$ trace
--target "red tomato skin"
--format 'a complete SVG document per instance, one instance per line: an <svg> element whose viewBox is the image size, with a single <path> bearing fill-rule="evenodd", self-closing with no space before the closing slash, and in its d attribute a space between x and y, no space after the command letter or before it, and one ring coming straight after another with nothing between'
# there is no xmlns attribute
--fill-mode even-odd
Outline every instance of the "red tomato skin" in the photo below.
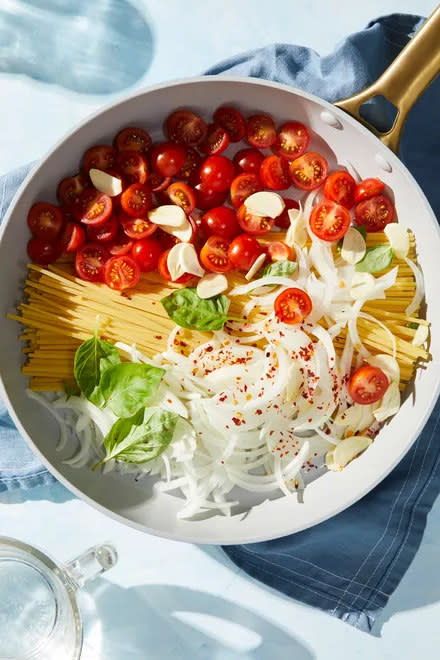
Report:
<svg viewBox="0 0 440 660"><path fill-rule="evenodd" d="M157 224L150 222L146 217L136 218L127 214L122 210L120 210L118 216L120 223L125 234L132 239L138 240L146 238L152 235L157 229Z"/></svg>
<svg viewBox="0 0 440 660"><path fill-rule="evenodd" d="M235 177L231 183L230 190L231 204L236 208L240 207L247 197L256 192L259 192L263 190L263 186L260 179L256 174L250 173L242 173Z"/></svg>
<svg viewBox="0 0 440 660"><path fill-rule="evenodd" d="M104 170L113 169L116 159L117 152L114 148L108 145L98 145L90 148L85 152L83 160L83 170L88 174L90 169L93 168Z"/></svg>
<svg viewBox="0 0 440 660"><path fill-rule="evenodd" d="M194 276L188 273L184 273L181 277L173 281L169 272L167 264L167 260L170 248L161 254L158 261L158 271L164 280L172 282L179 284L185 284L189 282L194 279Z"/></svg>
<svg viewBox="0 0 440 660"><path fill-rule="evenodd" d="M293 160L303 155L306 151L310 141L310 133L305 125L296 121L291 121L283 124L279 129L274 143L272 147L273 151L280 157L289 160Z"/></svg>
<svg viewBox="0 0 440 660"><path fill-rule="evenodd" d="M187 147L186 151L185 160L183 165L176 175L179 180L189 181L191 175L200 165L202 161L202 157L195 149L191 147ZM197 181L198 184L201 181Z"/></svg>
<svg viewBox="0 0 440 660"><path fill-rule="evenodd" d="M114 142L115 148L119 151L125 151L148 152L152 145L152 140L150 134L144 129L137 127L126 127L117 134Z"/></svg>
<svg viewBox="0 0 440 660"><path fill-rule="evenodd" d="M224 206L219 206L208 210L203 216L201 220L201 228L205 236L215 235L229 240L238 235L241 231L237 219L236 212L228 207Z"/></svg>
<svg viewBox="0 0 440 660"><path fill-rule="evenodd" d="M324 182L327 177L328 171L328 163L324 157L314 152L306 152L305 154L291 162L289 166L290 175L293 185L300 189L309 191L320 187ZM313 171L313 178L310 178L304 171L310 172Z"/></svg>
<svg viewBox="0 0 440 660"><path fill-rule="evenodd" d="M74 176L64 178L59 184L57 190L57 196L61 204L69 208L72 207L86 188L90 188L91 184L87 176L83 173L79 173Z"/></svg>
<svg viewBox="0 0 440 660"><path fill-rule="evenodd" d="M41 266L45 266L57 260L61 253L62 249L58 241L45 239L40 237L33 237L28 241L27 250L30 259Z"/></svg>
<svg viewBox="0 0 440 660"><path fill-rule="evenodd" d="M141 272L150 272L156 269L159 258L162 252L162 248L158 240L154 238L148 238L135 241L132 247L131 252L132 257L136 261L140 268Z"/></svg>
<svg viewBox="0 0 440 660"><path fill-rule="evenodd" d="M168 203L170 202L179 206L188 214L193 212L196 206L196 196L194 190L189 185L184 182L177 181L173 183L167 188L166 193L169 199Z"/></svg>
<svg viewBox="0 0 440 660"><path fill-rule="evenodd" d="M255 238L247 234L241 234L232 240L228 250L228 255L231 262L238 269L247 272L259 256L264 253L263 249Z"/></svg>
<svg viewBox="0 0 440 660"><path fill-rule="evenodd" d="M281 215L276 218L275 221L275 225L282 229L288 229L290 226L290 219L288 213L289 209L299 209L299 204L297 201L290 198L282 197L285 204L285 207Z"/></svg>
<svg viewBox="0 0 440 660"><path fill-rule="evenodd" d="M203 186L212 191L221 192L227 191L235 175L235 168L232 162L227 158L223 156L217 156L208 156L202 163L200 171L200 178Z"/></svg>
<svg viewBox="0 0 440 660"><path fill-rule="evenodd" d="M389 385L388 378L380 368L369 365L364 365L359 368L351 375L348 387L349 393L352 399L357 403L366 405L374 403L380 400L385 393Z"/></svg>
<svg viewBox="0 0 440 660"><path fill-rule="evenodd" d="M275 221L274 219L255 215L249 212L243 203L239 208L237 214L237 221L242 231L252 235L261 235L271 231L274 225Z"/></svg>
<svg viewBox="0 0 440 660"><path fill-rule="evenodd" d="M285 190L290 187L291 183L289 176L289 172L288 167L282 159L279 156L274 155L264 158L260 167L260 178L264 186L272 190Z"/></svg>
<svg viewBox="0 0 440 660"><path fill-rule="evenodd" d="M123 177L125 182L129 185L136 183L144 184L148 180L149 172L148 163L146 157L139 151L130 151L126 150L118 153L116 161L116 166L118 171Z"/></svg>
<svg viewBox="0 0 440 660"><path fill-rule="evenodd" d="M120 225L117 236L106 244L107 248L111 256L121 256L130 252L133 244L133 239L132 239L126 235L121 226Z"/></svg>
<svg viewBox="0 0 440 660"><path fill-rule="evenodd" d="M324 184L323 192L326 199L332 200L348 209L352 208L355 200L354 197L356 187L356 183L353 177L346 171L338 171L330 174Z"/></svg>
<svg viewBox="0 0 440 660"><path fill-rule="evenodd" d="M234 267L228 255L228 250L230 246L230 242L222 237L213 235L211 235L201 249L200 256L201 263L206 270L218 273L226 273L233 269Z"/></svg>
<svg viewBox="0 0 440 660"><path fill-rule="evenodd" d="M259 176L260 167L264 157L262 153L256 148L249 147L240 150L233 156L233 162L236 168L239 173L252 173Z"/></svg>
<svg viewBox="0 0 440 660"><path fill-rule="evenodd" d="M104 279L104 268L106 261L110 258L110 254L104 245L96 242L97 243L86 243L80 247L76 253L75 260L75 267L78 277L87 281L98 282L102 282Z"/></svg>
<svg viewBox="0 0 440 660"><path fill-rule="evenodd" d="M218 125L214 124L210 124L208 127L208 132L205 140L200 144L200 149L204 154L211 155L221 154L229 146L230 140L229 134L227 133L225 129Z"/></svg>
<svg viewBox="0 0 440 660"><path fill-rule="evenodd" d="M272 118L268 115L258 114L260 115L254 115L248 118L247 129L247 140L252 147L263 148L271 147L274 143L276 139L276 129Z"/></svg>
<svg viewBox="0 0 440 660"><path fill-rule="evenodd" d="M68 221L65 226L60 238L60 243L63 249L64 253L69 254L75 253L85 242L86 238L86 234L83 227L79 223L72 221Z"/></svg>
<svg viewBox="0 0 440 660"><path fill-rule="evenodd" d="M280 321L290 325L295 325L300 323L309 315L312 310L312 302L308 294L301 289L292 287L284 290L279 294L275 300L274 306L275 314Z"/></svg>
<svg viewBox="0 0 440 660"><path fill-rule="evenodd" d="M359 183L356 187L354 195L354 202L357 203L364 200L371 198L382 193L385 187L384 182L377 178L367 178Z"/></svg>
<svg viewBox="0 0 440 660"><path fill-rule="evenodd" d="M44 202L38 202L31 207L27 217L27 221L29 228L34 236L50 240L54 240L59 234L63 226L64 220L62 210L58 207L52 204Z"/></svg>
<svg viewBox="0 0 440 660"><path fill-rule="evenodd" d="M289 260L292 261L295 255L292 248L285 243L281 241L275 241L270 243L267 247L267 253L271 260L273 262Z"/></svg>
<svg viewBox="0 0 440 660"><path fill-rule="evenodd" d="M113 204L112 199L108 196L95 190L90 188L83 191L73 208L73 214L76 220L87 225L99 225L105 223L111 215L113 208Z"/></svg>
<svg viewBox="0 0 440 660"><path fill-rule="evenodd" d="M121 198L121 206L125 213L134 217L144 217L152 207L152 196L150 188L144 184L132 184L123 191Z"/></svg>
<svg viewBox="0 0 440 660"><path fill-rule="evenodd" d="M245 118L237 109L230 106L220 106L215 112L213 117L215 123L221 126L228 134L231 142L238 142L245 137L247 127Z"/></svg>
<svg viewBox="0 0 440 660"><path fill-rule="evenodd" d="M200 184L195 187L196 203L197 208L202 211L206 211L210 209L215 207L220 206L226 201L227 195L227 191L214 191L207 189L205 189L203 185Z"/></svg>
<svg viewBox="0 0 440 660"><path fill-rule="evenodd" d="M201 143L205 139L207 132L207 125L203 119L195 113L189 110L184 109L175 111L166 119L166 132L170 141L184 144L186 146L196 146Z"/></svg>
<svg viewBox="0 0 440 660"><path fill-rule="evenodd" d="M340 240L347 232L350 226L351 220L349 211L344 207L336 203L329 200L326 200L313 207L310 218L310 229L317 237L324 241L333 242ZM334 217L334 223L328 226L327 219Z"/></svg>
<svg viewBox="0 0 440 660"><path fill-rule="evenodd" d="M90 225L86 226L87 238L90 241L106 242L112 240L116 236L119 226L119 222L118 218L113 214L106 222L98 226Z"/></svg>
<svg viewBox="0 0 440 660"><path fill-rule="evenodd" d="M357 225L365 225L367 232L382 232L386 225L395 220L395 211L394 206L390 199L384 195L378 195L357 203L355 207L355 220Z"/></svg>
<svg viewBox="0 0 440 660"><path fill-rule="evenodd" d="M157 144L153 147L150 158L152 167L154 171L165 177L174 177L184 164L186 154L185 149L182 145L176 144L172 142L166 142Z"/></svg>
<svg viewBox="0 0 440 660"><path fill-rule="evenodd" d="M104 267L104 280L107 286L113 290L119 291L135 287L140 278L140 268L134 259L128 255L124 255L122 256L114 256L107 260Z"/></svg>

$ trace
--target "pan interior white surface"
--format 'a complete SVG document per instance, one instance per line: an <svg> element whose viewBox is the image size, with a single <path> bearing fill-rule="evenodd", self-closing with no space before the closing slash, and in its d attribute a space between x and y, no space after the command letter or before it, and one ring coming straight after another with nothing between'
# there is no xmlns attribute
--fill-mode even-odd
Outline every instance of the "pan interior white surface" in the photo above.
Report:
<svg viewBox="0 0 440 660"><path fill-rule="evenodd" d="M421 190L399 160L362 126L330 105L302 92L281 85L248 79L212 78L191 80L159 86L130 98L93 117L57 145L23 186L3 225L0 246L0 333L3 349L0 353L0 372L5 395L15 421L23 434L56 476L78 495L114 517L145 531L185 541L204 543L231 543L252 542L278 537L307 528L341 511L372 489L398 462L414 442L436 400L440 377L440 300L438 296L438 256L440 252L440 236L436 220ZM328 473L311 483L305 491L303 503L298 503L295 497L282 497L257 504L250 493L241 493L241 512L229 518L217 515L202 520L178 521L175 515L182 502L172 495L156 492L146 480L136 483L131 477L114 474L102 475L86 469L76 470L61 464L66 455L56 453L57 430L48 413L25 395L26 380L19 371L22 363L21 344L17 339L20 329L17 324L5 319L5 314L13 309L21 297L26 270L26 215L31 204L38 199L53 200L56 184L60 178L76 171L81 154L92 144L110 142L117 131L125 125L138 125L157 130L172 109L188 106L207 117L219 104L231 103L247 114L263 111L270 112L277 123L291 119L302 121L313 130L310 149L323 153L332 168L350 163L361 176L380 176L393 193L399 218L416 233L418 257L425 276L427 316L432 324L431 363L417 373L413 389L396 417L384 428L368 451L340 473ZM159 138L159 131L152 130L153 136Z"/></svg>

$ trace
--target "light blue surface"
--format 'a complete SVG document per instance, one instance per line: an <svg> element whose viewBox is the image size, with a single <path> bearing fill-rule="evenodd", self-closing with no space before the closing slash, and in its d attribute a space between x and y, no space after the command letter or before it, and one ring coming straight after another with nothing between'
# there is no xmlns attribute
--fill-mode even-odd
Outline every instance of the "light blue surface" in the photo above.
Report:
<svg viewBox="0 0 440 660"><path fill-rule="evenodd" d="M123 657L143 658L148 639L153 635L155 652L151 657L282 657L288 648L294 658L331 657L340 653L342 640L340 624L319 613L288 600L236 574L237 569L224 561L216 549L212 553L142 536L107 520L76 500L57 505L40 502L37 498L50 496L42 488L27 503L1 509L2 531L36 543L63 558L81 549L78 542L86 545L102 539L93 536L100 529L119 547L123 559L110 580L118 581L125 588L97 585L98 607L103 615L104 651L88 657L118 658ZM219 12L217 3L193 3L148 2L150 18L144 12L153 34L153 58L151 68L137 84L196 73L234 52L260 46L271 41L304 43L326 53L345 33L359 29L374 15L398 10L427 14L432 8L431 3L368 3L368 7L342 10L339 4L337 21L327 3L308 3L307 15L302 15L288 2L275 3L279 11L269 18L261 4L224 2ZM36 157L79 118L102 103L103 98L88 97L9 74L0 79L2 104L1 113L6 113L8 129L2 136L0 171ZM416 627L415 612L410 625L428 639L416 638L418 646L411 647L411 640L403 625L400 635L404 641L399 648L392 633L389 646L382 640L368 640L343 626L345 657L414 657L416 650L424 657L433 657L431 649L436 647L434 627ZM430 577L422 584L426 593L421 600L403 599L403 608L436 602L438 587L427 564L420 572ZM244 635L247 646L243 645L243 635L229 630L211 617L228 617L256 629L261 638ZM2 18L11 29L10 15L20 3L7 1L0 6L0 50L3 36ZM193 609L212 615L209 620L191 615L179 617L187 623L176 627L172 610L184 611ZM90 612L87 647L99 646L99 626ZM214 20L207 13L214 13L220 25L215 31L198 28L194 23L211 26ZM148 589L139 585L150 583L170 583L173 587ZM47 7L55 3L32 0L32 4L46 7L42 19L48 20ZM114 620L114 605L119 602L126 615ZM95 2L111 14L113 7L123 3ZM59 80L57 72L51 72L49 60L45 80ZM209 634L194 634L194 628L207 627ZM103 66L93 61L93 47L86 65ZM174 555L177 568L162 559ZM409 576L426 548L426 539ZM54 530L42 524L40 520L51 520ZM186 651L184 655L175 652L180 643ZM10 69L25 72L20 62ZM95 70L94 90L98 89L96 80L101 74ZM387 608L389 610L401 589L401 585ZM124 640L124 631L137 640ZM220 559L225 566L221 570L215 562ZM123 592L132 584L130 597ZM138 599L144 606L134 611ZM298 639L298 647L293 646L292 637ZM77 64L72 51L72 68ZM51 533L58 528L61 538ZM69 76L69 87L76 76ZM136 569L136 558L143 563ZM198 595L196 588L208 593ZM72 531L69 539L67 520Z"/></svg>

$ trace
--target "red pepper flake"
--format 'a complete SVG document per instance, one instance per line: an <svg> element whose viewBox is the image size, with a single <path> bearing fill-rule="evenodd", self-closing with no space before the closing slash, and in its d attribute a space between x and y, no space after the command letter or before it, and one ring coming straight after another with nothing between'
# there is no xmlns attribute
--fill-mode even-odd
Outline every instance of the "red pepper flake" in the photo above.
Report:
<svg viewBox="0 0 440 660"><path fill-rule="evenodd" d="M213 351L213 347L212 346L208 346L205 350L207 351L205 352L211 352Z"/></svg>
<svg viewBox="0 0 440 660"><path fill-rule="evenodd" d="M241 424L241 420L235 417L233 417L232 420L236 426L239 426Z"/></svg>
<svg viewBox="0 0 440 660"><path fill-rule="evenodd" d="M169 404L172 404L172 400L168 398L167 401Z"/></svg>
<svg viewBox="0 0 440 660"><path fill-rule="evenodd" d="M272 430L269 432L269 436L272 436L274 434L274 430Z"/></svg>
<svg viewBox="0 0 440 660"><path fill-rule="evenodd" d="M325 431L325 434L330 435L331 433L330 429L327 428Z"/></svg>
<svg viewBox="0 0 440 660"><path fill-rule="evenodd" d="M312 418L309 418L308 421L308 423L311 423L312 422Z"/></svg>
<svg viewBox="0 0 440 660"><path fill-rule="evenodd" d="M224 402L227 398L227 395L224 395L220 397L219 400L220 402Z"/></svg>
<svg viewBox="0 0 440 660"><path fill-rule="evenodd" d="M153 305L156 305L156 302L155 301L151 301L152 306Z"/></svg>
<svg viewBox="0 0 440 660"><path fill-rule="evenodd" d="M225 461L223 460L221 460L221 464L224 465L225 463Z"/></svg>
<svg viewBox="0 0 440 660"><path fill-rule="evenodd" d="M160 335L155 335L154 337L158 340L162 340L164 338Z"/></svg>
<svg viewBox="0 0 440 660"><path fill-rule="evenodd" d="M257 409L256 412L257 415L261 415L262 414L262 410L261 409Z"/></svg>

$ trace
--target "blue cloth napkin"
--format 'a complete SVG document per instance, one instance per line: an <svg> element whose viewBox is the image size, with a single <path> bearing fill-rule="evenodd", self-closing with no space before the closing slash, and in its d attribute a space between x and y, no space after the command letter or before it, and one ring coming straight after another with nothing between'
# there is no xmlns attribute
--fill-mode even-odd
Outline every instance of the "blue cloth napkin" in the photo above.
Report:
<svg viewBox="0 0 440 660"><path fill-rule="evenodd" d="M439 402L422 434L392 474L358 503L332 519L304 532L271 542L225 547L225 551L237 565L253 577L305 603L321 608L363 630L370 630L376 617L398 584L418 549L425 526L426 516L440 489L440 448L438 444L440 409ZM347 96L373 82L396 56L423 21L420 17L399 14L381 18L369 24L366 29L349 37L330 56L322 57L310 49L288 45L275 45L235 57L213 68L208 73L260 77L294 85L331 101ZM438 79L416 104L408 120L402 143L401 157L420 183L437 215L440 210L440 190L435 159L440 151L440 133L437 113L440 105L440 82ZM0 490L19 487L28 488L52 479L29 451L0 404ZM0 179L0 219L27 170L23 169ZM375 120L380 122L382 109L373 105L370 111Z"/></svg>

